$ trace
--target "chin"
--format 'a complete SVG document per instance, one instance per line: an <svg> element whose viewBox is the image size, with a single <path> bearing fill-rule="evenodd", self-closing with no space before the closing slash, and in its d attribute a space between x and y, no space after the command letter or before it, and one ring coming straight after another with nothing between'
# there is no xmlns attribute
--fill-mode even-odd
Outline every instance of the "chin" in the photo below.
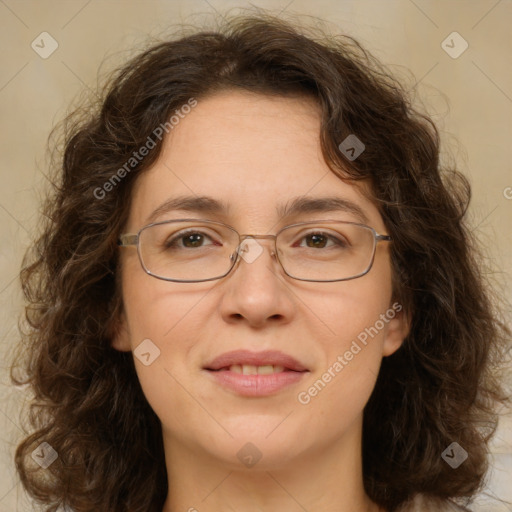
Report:
<svg viewBox="0 0 512 512"><path fill-rule="evenodd" d="M230 467L230 470L240 470L244 465L248 468L257 468L261 470L267 470L283 467L305 450L305 432L300 432L306 425L291 428L291 424L284 425L289 419L285 420L286 415L273 416L251 415L243 417L238 417L233 421L224 423L225 428L230 432L233 437L226 434L208 442L205 448ZM300 445L300 452L297 450Z"/></svg>

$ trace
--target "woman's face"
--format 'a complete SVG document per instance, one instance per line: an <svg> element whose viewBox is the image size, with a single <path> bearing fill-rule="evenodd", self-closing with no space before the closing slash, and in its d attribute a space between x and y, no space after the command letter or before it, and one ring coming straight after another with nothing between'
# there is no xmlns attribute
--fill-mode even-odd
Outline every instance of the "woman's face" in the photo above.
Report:
<svg viewBox="0 0 512 512"><path fill-rule="evenodd" d="M177 283L157 279L144 272L134 247L121 248L124 314L113 346L119 350L134 350L146 339L134 356L137 373L145 396L162 423L165 447L179 453L189 452L233 467L262 456L258 464L263 468L281 466L322 453L327 448L335 451L350 439L358 447L363 409L375 384L382 357L393 353L400 345L407 331L398 306L392 304L391 271L388 242L378 243L372 270L358 279L336 282L304 282L287 277L271 254L272 240L259 240L262 252L254 245L255 257L241 259L235 270L220 280L196 283ZM281 219L277 209L300 197L315 198L336 197L355 205L378 233L387 233L378 210L355 185L335 177L322 158L319 140L320 112L313 100L301 98L277 98L241 92L227 92L204 99L173 128L155 165L140 176L134 188L129 219L124 232L134 233L150 222L184 218L210 219L227 223L243 234L275 234L281 227L301 221L329 219L362 222L355 209L298 213ZM229 370L232 379L208 369L216 357L240 349L261 356L259 366L279 365L279 358L271 361L262 351L277 351L296 360L306 371L286 375L274 366L275 375L248 376L272 385L248 391L236 367ZM223 212L159 209L158 217L150 217L165 201L180 196L209 196L230 208ZM255 362L247 356L235 356L229 364Z"/></svg>

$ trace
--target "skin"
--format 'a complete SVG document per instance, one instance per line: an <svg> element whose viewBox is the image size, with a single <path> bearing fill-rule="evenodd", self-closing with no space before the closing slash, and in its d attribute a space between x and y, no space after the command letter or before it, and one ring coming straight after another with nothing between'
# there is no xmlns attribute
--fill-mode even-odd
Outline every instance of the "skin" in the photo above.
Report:
<svg viewBox="0 0 512 512"><path fill-rule="evenodd" d="M135 247L121 248L122 281L124 310L113 346L120 351L131 351L149 337L162 353L148 367L135 358L136 370L145 396L162 423L169 491L163 512L276 511L352 512L381 510L365 494L362 481L361 440L363 409L373 389L382 359L398 349L407 333L407 321L399 312L306 406L297 401L298 392L307 390L349 347L362 331L376 322L392 305L391 269L388 243L378 243L372 270L364 276L350 281L326 283L304 282L287 277L270 253L271 240L260 240L265 251L251 263L242 260L229 275L219 280L199 283L175 283L156 279L143 271ZM297 196L319 197L333 194L358 204L377 233L387 234L383 220L374 204L364 196L359 185L343 181L329 169L321 154L319 137L320 109L310 98L271 97L229 90L200 100L192 112L183 118L164 142L164 149L154 166L137 179L125 232L135 233L147 223L148 215L167 199L184 194L210 195L231 205L228 215L217 216L179 211L165 214L157 220L188 217L207 218L229 224L241 233L274 234L283 226L304 220L333 218L358 222L353 213L320 214L278 219L275 206ZM215 356L241 347L253 351L278 349L307 364L310 371L301 382L268 397L243 397L220 387L202 367ZM253 442L263 457L250 469L237 458L237 453L247 442Z"/></svg>

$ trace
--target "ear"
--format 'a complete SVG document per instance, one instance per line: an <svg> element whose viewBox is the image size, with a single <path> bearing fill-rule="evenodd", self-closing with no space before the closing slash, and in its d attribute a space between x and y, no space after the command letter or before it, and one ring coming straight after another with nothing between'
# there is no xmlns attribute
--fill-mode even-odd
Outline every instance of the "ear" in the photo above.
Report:
<svg viewBox="0 0 512 512"><path fill-rule="evenodd" d="M118 318L112 328L111 342L111 346L115 349L119 351L127 352L132 350L130 342L130 338L131 338L124 311L121 311L118 316Z"/></svg>
<svg viewBox="0 0 512 512"><path fill-rule="evenodd" d="M390 309L391 310L395 311L395 316L389 320L383 346L383 356L389 356L399 349L405 339L410 332L411 319L410 315L405 313L401 304L396 301Z"/></svg>

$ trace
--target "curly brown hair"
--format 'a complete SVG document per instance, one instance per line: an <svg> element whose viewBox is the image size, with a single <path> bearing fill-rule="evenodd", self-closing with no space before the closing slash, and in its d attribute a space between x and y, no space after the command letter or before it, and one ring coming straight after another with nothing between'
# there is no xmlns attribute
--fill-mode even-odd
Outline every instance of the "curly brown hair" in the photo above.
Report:
<svg viewBox="0 0 512 512"><path fill-rule="evenodd" d="M13 364L10 378L17 384L29 384L34 393L29 416L31 433L18 445L14 461L25 489L49 512L64 506L76 511L161 512L168 488L160 421L147 402L137 378L132 354L115 351L110 343L123 307L118 277L118 237L128 215L134 180L155 162L161 150L162 140L133 168L114 183L107 195L98 192L149 138L190 97L200 100L219 91L241 89L266 95L308 95L321 106L321 148L327 164L341 179L366 180L393 242L391 249L394 297L411 317L410 333L399 350L383 360L375 389L364 411L363 442L364 487L372 500L392 512L419 493L442 499L471 497L480 489L487 467L487 443L495 429L497 404L505 400L497 369L510 334L499 313L497 293L492 292L482 267L478 246L464 219L471 193L467 179L457 170L440 165L440 136L430 117L414 108L406 88L352 37L329 35L317 28L305 28L266 14L232 17L214 30L201 29L151 46L112 73L97 106L75 111L63 124L64 142L54 166L54 190L46 204L41 236L26 256L20 278L27 303L19 354L25 377L15 377ZM470 454L468 460L455 471L441 459L441 453L455 440ZM367 148L355 161L346 160L337 146L350 134L357 134ZM58 453L58 459L44 471L33 462L29 454L44 441Z"/></svg>

